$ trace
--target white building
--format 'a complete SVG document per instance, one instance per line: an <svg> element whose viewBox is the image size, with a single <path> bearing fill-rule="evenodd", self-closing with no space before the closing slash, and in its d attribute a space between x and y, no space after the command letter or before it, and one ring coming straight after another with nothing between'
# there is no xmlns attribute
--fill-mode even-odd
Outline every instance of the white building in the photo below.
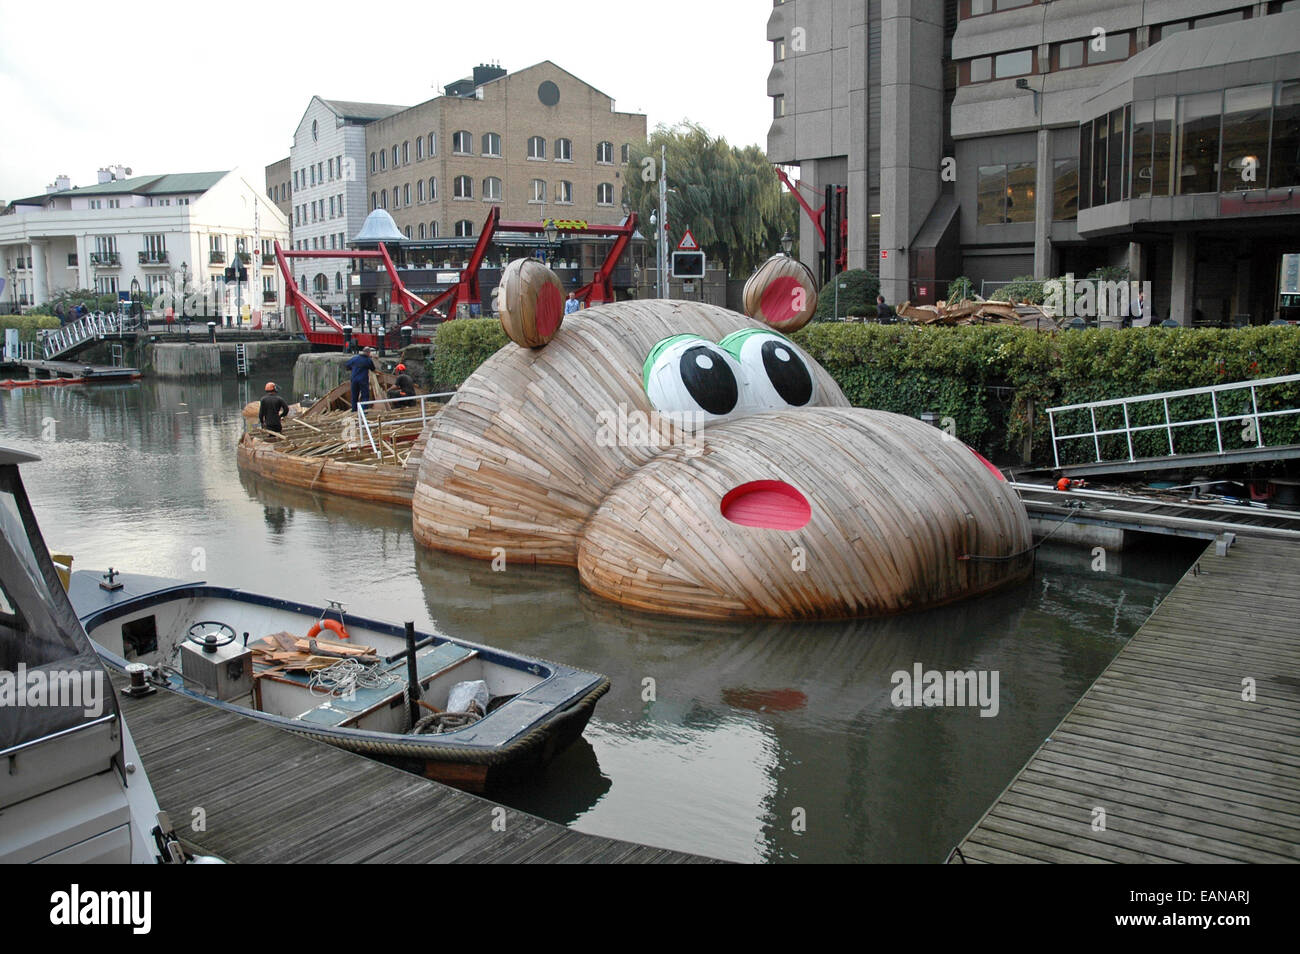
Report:
<svg viewBox="0 0 1300 954"><path fill-rule="evenodd" d="M156 295L165 284L175 289L182 278L192 288L213 282L221 301L238 297L254 308L277 308L284 294L271 250L272 241L289 242L288 220L265 195L260 176L246 176L239 171L188 173L130 177L128 169L100 169L96 185L72 188L67 176L59 176L43 195L14 201L0 218L0 272L13 286L6 287L0 307L40 305L62 290L93 288L101 294L130 293L134 280L143 294ZM237 255L248 265L248 285L225 285L225 269ZM253 256L254 233L260 234L262 256Z"/></svg>
<svg viewBox="0 0 1300 954"><path fill-rule="evenodd" d="M299 250L343 250L360 229L369 211L366 202L366 125L406 109L402 106L325 99L314 95L295 130L290 154L292 247ZM307 267L302 259L294 261L302 287L323 304L343 303L346 291L341 281L347 267L327 269L337 280L326 287L306 283ZM266 189L274 195L274 186L268 182ZM310 269L311 273L324 273L319 267Z"/></svg>

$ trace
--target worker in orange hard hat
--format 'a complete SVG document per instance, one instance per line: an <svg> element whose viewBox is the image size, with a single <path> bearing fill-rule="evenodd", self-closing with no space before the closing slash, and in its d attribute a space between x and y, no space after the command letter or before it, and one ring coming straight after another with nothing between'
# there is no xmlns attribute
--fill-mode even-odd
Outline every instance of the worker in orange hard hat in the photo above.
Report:
<svg viewBox="0 0 1300 954"><path fill-rule="evenodd" d="M405 364L399 362L394 369L396 373L395 386L400 394L396 395L404 398L413 398L417 392L413 379L407 371ZM399 401L397 406L412 406L415 402L410 400Z"/></svg>
<svg viewBox="0 0 1300 954"><path fill-rule="evenodd" d="M1056 481L1056 490L1063 492L1068 491L1074 487L1082 488L1087 486L1087 481L1080 479L1076 479L1072 480L1063 476Z"/></svg>
<svg viewBox="0 0 1300 954"><path fill-rule="evenodd" d="M259 405L259 423L264 429L278 433L282 433L282 421L290 412L289 406L278 393L277 385L273 382L268 382L265 386L265 394Z"/></svg>

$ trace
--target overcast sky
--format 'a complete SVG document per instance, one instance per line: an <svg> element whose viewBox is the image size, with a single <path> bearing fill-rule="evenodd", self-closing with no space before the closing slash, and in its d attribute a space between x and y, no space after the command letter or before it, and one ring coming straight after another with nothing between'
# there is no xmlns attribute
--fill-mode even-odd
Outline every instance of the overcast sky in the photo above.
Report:
<svg viewBox="0 0 1300 954"><path fill-rule="evenodd" d="M765 92L772 50L764 36L770 0L590 0L387 3L348 2L280 3L103 2L22 3L0 0L0 199L39 195L58 173L69 174L74 185L93 184L98 167L121 162L137 175L264 166L288 154L291 135L311 96L407 105L423 102L481 62L496 61L510 72L549 59L614 98L619 111L645 112L649 128L690 118L736 145L765 144L772 108Z"/></svg>

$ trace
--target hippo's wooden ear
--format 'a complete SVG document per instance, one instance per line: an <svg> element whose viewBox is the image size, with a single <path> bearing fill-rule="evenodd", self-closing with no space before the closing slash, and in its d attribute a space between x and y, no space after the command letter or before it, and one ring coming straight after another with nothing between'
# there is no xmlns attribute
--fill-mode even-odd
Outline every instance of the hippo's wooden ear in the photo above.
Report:
<svg viewBox="0 0 1300 954"><path fill-rule="evenodd" d="M503 272L500 282L497 305L501 325L511 340L522 347L539 348L547 344L560 328L564 315L564 295L562 282L547 266L534 259L523 258L511 261Z"/></svg>
<svg viewBox="0 0 1300 954"><path fill-rule="evenodd" d="M799 261L783 254L776 254L763 263L747 281L743 293L744 310L747 315L785 333L790 333L800 328L810 320L817 306L818 294L812 272Z"/></svg>

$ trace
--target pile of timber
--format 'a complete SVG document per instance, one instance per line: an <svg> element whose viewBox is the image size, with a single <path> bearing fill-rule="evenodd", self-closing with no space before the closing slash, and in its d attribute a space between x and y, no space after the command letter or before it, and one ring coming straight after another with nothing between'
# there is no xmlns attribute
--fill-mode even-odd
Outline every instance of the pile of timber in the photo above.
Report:
<svg viewBox="0 0 1300 954"><path fill-rule="evenodd" d="M259 674L281 671L309 672L327 668L338 663L343 659L351 659L364 664L377 664L380 660L374 647L346 644L299 636L283 631L268 636L249 644L254 660L264 668L259 669Z"/></svg>
<svg viewBox="0 0 1300 954"><path fill-rule="evenodd" d="M974 300L964 299L954 303L941 302L936 305L913 305L907 301L896 309L898 315L916 324L953 326L958 325L1004 324L1054 331L1060 328L1059 319L1037 304L991 301L978 298Z"/></svg>
<svg viewBox="0 0 1300 954"><path fill-rule="evenodd" d="M404 466L423 426L421 420L408 420L419 409L394 407L367 413L375 446L373 450L364 431L359 428L356 416L348 411L334 411L311 418L303 417L285 419L281 434L256 427L249 432L258 439L269 443L281 454L307 459L328 458L332 460L394 466Z"/></svg>

